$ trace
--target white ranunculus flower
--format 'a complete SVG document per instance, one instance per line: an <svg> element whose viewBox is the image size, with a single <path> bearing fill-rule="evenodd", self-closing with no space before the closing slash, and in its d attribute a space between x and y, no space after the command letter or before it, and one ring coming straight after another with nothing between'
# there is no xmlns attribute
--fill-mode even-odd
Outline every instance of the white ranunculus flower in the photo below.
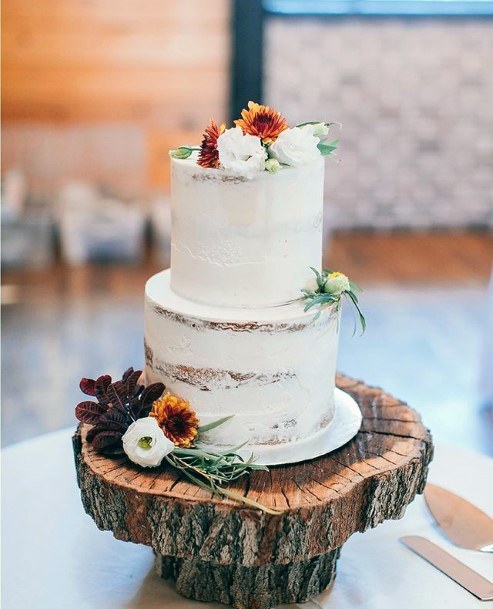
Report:
<svg viewBox="0 0 493 609"><path fill-rule="evenodd" d="M246 177L253 177L257 172L265 170L265 163L267 156L266 150L262 145L260 138L247 134L243 134L241 127L236 127L227 130L218 137L217 144L220 164L225 169Z"/></svg>
<svg viewBox="0 0 493 609"><path fill-rule="evenodd" d="M306 165L320 161L321 154L317 147L320 139L313 135L313 129L295 127L282 131L275 142L270 146L269 150L271 156L277 159L280 163L292 166Z"/></svg>
<svg viewBox="0 0 493 609"><path fill-rule="evenodd" d="M122 438L124 450L130 460L135 463L143 467L154 467L159 466L165 456L173 451L174 447L173 442L166 437L155 418L151 417L144 417L131 424Z"/></svg>
<svg viewBox="0 0 493 609"><path fill-rule="evenodd" d="M324 285L324 293L330 294L334 296L340 296L344 292L350 291L351 289L348 277L340 272L335 272L328 275L327 280Z"/></svg>

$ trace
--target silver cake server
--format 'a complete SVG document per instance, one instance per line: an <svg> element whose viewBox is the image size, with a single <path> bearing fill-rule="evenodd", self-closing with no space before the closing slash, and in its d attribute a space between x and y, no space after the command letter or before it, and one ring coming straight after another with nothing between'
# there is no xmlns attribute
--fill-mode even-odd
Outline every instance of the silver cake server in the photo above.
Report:
<svg viewBox="0 0 493 609"><path fill-rule="evenodd" d="M428 483L425 488L424 495L427 506L438 524L452 542L461 547L486 552L493 552L493 519L471 503L449 491L438 486Z"/></svg>

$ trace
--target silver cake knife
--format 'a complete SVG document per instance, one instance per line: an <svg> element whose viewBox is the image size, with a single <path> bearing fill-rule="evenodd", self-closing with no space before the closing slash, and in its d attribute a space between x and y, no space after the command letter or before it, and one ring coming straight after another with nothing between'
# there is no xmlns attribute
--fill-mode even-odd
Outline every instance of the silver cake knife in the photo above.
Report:
<svg viewBox="0 0 493 609"><path fill-rule="evenodd" d="M479 599L483 601L493 600L493 583L482 576L470 568L424 537L416 536L406 536L400 538L400 541L414 552L438 569L465 589Z"/></svg>

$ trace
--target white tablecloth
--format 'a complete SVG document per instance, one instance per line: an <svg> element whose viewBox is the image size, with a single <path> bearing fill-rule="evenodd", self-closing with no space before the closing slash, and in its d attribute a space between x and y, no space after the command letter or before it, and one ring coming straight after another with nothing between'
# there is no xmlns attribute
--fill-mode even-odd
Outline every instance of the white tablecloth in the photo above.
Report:
<svg viewBox="0 0 493 609"><path fill-rule="evenodd" d="M178 596L170 583L153 574L153 554L150 548L114 540L110 532L101 532L83 511L76 483L69 430L62 430L3 450L3 609L218 609L224 605L193 602ZM353 535L344 546L337 568L337 576L332 589L300 607L331 609L436 609L443 606L449 609L480 608L483 604L398 542L400 536L408 534L424 535L488 578L493 580L493 557L482 553L458 549L439 533L420 496L409 507L402 521L388 521L366 533ZM493 461L487 457L439 444L429 479L464 496L493 516Z"/></svg>

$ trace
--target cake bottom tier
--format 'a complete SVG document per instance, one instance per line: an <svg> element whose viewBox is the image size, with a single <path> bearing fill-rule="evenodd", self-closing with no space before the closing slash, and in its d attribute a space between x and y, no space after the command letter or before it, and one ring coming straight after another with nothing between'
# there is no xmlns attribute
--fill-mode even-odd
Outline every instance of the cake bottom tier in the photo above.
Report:
<svg viewBox="0 0 493 609"><path fill-rule="evenodd" d="M306 438L330 424L334 411L334 394L339 322L339 310L336 306L326 307L316 319L316 311L304 312L302 301L263 309L235 309L204 306L180 297L171 290L169 271L164 271L150 278L146 285L145 326L146 382L164 382L167 390L189 401L203 425L229 415L234 415L229 421L205 434L204 441L220 448L233 447L247 442L252 449L259 445L272 445L295 442Z"/></svg>

